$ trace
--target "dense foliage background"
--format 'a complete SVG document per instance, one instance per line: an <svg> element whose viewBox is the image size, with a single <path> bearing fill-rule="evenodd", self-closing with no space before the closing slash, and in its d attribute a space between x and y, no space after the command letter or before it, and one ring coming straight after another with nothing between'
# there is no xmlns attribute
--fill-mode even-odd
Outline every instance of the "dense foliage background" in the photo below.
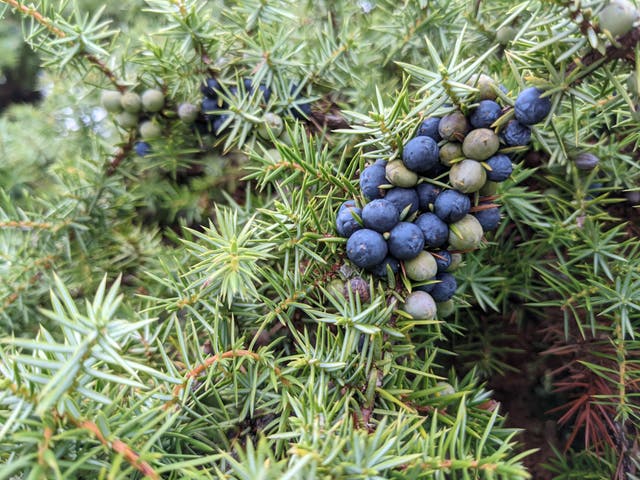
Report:
<svg viewBox="0 0 640 480"><path fill-rule="evenodd" d="M638 124L640 28L616 38L599 27L598 15L608 2L549 0L431 1L153 0L25 2L2 0L0 129L0 478L433 478L640 479L638 432L640 421L640 281ZM468 109L477 96L471 76L485 72L505 87L507 101L530 84L545 89L553 102L552 115L533 128L533 149L518 154L516 170L498 191L505 219L480 250L464 255L453 316L418 322L400 312L407 292L400 276L394 286L353 268L335 231L335 212L344 200L359 197L358 174L372 159L389 157L414 133L422 117L447 110L449 101ZM163 130L148 156L135 155L136 128L124 128L99 105L104 90L141 91L158 88L166 94L165 108L153 117ZM229 87L249 78L272 89L269 102L243 89L229 98L227 129L217 136L182 123L175 112L181 102L201 102L200 84L212 76ZM268 111L282 116L286 129L280 137L256 135ZM600 163L592 170L577 169L575 156L587 152L597 155ZM360 276L369 284L367 295L334 286ZM296 121L294 113L311 106L311 116Z"/></svg>

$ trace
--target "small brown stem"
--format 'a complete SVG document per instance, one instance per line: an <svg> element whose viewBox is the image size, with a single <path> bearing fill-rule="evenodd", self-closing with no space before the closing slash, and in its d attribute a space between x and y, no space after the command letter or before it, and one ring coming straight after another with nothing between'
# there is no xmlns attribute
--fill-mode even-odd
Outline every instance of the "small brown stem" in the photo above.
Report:
<svg viewBox="0 0 640 480"><path fill-rule="evenodd" d="M139 454L134 451L131 447L124 442L118 439L110 440L106 439L96 424L88 420L82 420L76 419L70 416L66 417L79 428L86 430L94 435L98 441L106 447L120 455L133 467L147 477L154 480L160 480L160 476L153 468L150 464L140 459Z"/></svg>

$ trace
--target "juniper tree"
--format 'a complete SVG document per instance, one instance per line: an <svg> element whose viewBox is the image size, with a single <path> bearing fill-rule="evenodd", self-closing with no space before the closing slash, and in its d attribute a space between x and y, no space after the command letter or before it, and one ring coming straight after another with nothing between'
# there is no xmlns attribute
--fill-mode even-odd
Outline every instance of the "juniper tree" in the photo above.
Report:
<svg viewBox="0 0 640 480"><path fill-rule="evenodd" d="M283 0L129 0L117 3L2 0L3 45L22 45L15 29L39 57L40 103L11 105L0 118L0 329L0 478L247 478L638 478L638 345L640 266L636 201L640 171L637 152L639 28L614 24L604 2L529 1L299 2ZM455 271L458 287L451 316L414 319L403 305L412 288L404 267L381 280L351 263L335 225L338 209L346 200L364 201L358 186L360 172L378 160L395 160L426 118L474 111L481 93L480 74L492 78L505 111L493 126L501 131L512 117L517 93L534 85L551 101L551 114L531 128L532 148L510 147L516 168L491 197L501 205L503 221ZM513 386L556 427L547 442L532 442L534 422L521 423L512 398L491 393L519 376L529 380ZM8 73L18 61L9 55L0 63ZM587 166L577 158L587 153L600 159ZM615 7L633 14L633 5L618 1ZM537 457L530 447L545 448Z"/></svg>

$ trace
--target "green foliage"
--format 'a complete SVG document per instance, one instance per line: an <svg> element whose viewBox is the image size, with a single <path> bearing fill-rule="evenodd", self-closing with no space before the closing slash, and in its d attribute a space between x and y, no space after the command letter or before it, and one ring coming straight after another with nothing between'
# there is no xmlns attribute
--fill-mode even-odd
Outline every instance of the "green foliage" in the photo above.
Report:
<svg viewBox="0 0 640 480"><path fill-rule="evenodd" d="M41 103L10 106L0 119L0 478L339 478L530 479L527 438L504 419L510 413L494 400L489 387L530 372L514 362L524 332L535 331L535 348L544 352L558 410L550 413L566 443L545 468L555 478L633 478L639 474L633 439L640 427L639 390L640 263L637 212L625 202L623 191L639 188L637 93L626 82L640 53L636 32L615 41L594 21L603 2L527 1L462 2L197 0L23 2L3 0L0 10L7 20L0 33L6 51L22 43L14 31L19 18L24 40L41 56ZM496 192L505 220L457 270L456 311L450 318L414 320L400 308L410 286L402 274L387 283L354 268L345 258L345 239L335 236L335 214L341 202L354 198L362 204L356 176L372 160L397 158L423 117L474 108L478 91L473 75L489 74L505 87L496 93L510 106L524 85L546 87L554 109L546 121L533 127L533 151L515 147L515 172ZM141 91L159 87L166 95L166 107L154 116L163 133L145 157L135 156L136 129L122 128L98 106L102 90ZM182 123L175 113L180 102L199 103L201 82L212 75L221 82L226 129L219 136ZM268 111L284 117L285 133L265 140L255 134ZM601 162L591 173L577 170L572 159L584 150L596 154ZM270 100L243 85L245 77L272 90ZM309 121L295 121L291 112L312 105ZM366 294L351 291L349 280L364 278ZM18 58L7 51L0 66L14 68ZM497 31L511 27L513 39L498 39Z"/></svg>

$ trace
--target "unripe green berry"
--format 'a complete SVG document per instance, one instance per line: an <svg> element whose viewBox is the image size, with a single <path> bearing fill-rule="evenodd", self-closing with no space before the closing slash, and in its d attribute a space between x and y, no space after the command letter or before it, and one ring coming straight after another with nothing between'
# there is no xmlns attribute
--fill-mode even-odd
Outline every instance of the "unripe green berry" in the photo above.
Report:
<svg viewBox="0 0 640 480"><path fill-rule="evenodd" d="M164 106L165 99L164 95L160 90L152 89L148 89L143 92L141 99L143 109L148 112L157 112L161 110Z"/></svg>
<svg viewBox="0 0 640 480"><path fill-rule="evenodd" d="M408 169L401 160L395 160L388 163L385 168L386 177L389 181L389 182L395 186L406 188L410 188L416 185L418 181L418 175L414 172Z"/></svg>
<svg viewBox="0 0 640 480"><path fill-rule="evenodd" d="M122 94L118 91L103 91L101 95L101 103L106 110L111 113L118 113L122 111L122 103L121 105Z"/></svg>
<svg viewBox="0 0 640 480"><path fill-rule="evenodd" d="M451 256L451 262L449 266L446 271L449 272L455 271L461 264L463 260L463 255L460 253L452 253Z"/></svg>
<svg viewBox="0 0 640 480"><path fill-rule="evenodd" d="M613 0L599 13L599 25L601 29L608 30L613 37L619 37L629 32L633 28L633 24L637 18L638 13L634 5L627 0Z"/></svg>
<svg viewBox="0 0 640 480"><path fill-rule="evenodd" d="M158 138L162 135L162 130L160 126L156 123L150 120L146 120L140 124L139 129L140 135L142 139L146 140Z"/></svg>
<svg viewBox="0 0 640 480"><path fill-rule="evenodd" d="M271 160L274 163L281 161L282 159L280 152L278 149L273 148L265 151L263 158Z"/></svg>
<svg viewBox="0 0 640 480"><path fill-rule="evenodd" d="M124 110L129 113L138 113L141 109L142 104L140 96L134 92L128 92L121 96L121 105Z"/></svg>
<svg viewBox="0 0 640 480"><path fill-rule="evenodd" d="M436 395L437 397L452 395L456 393L454 387L450 384L448 382L440 381L441 382L437 382L436 386L440 388Z"/></svg>
<svg viewBox="0 0 640 480"><path fill-rule="evenodd" d="M511 26L505 26L498 29L496 33L496 38L499 44L506 45L514 39L518 32L518 30Z"/></svg>
<svg viewBox="0 0 640 480"><path fill-rule="evenodd" d="M457 142L447 142L439 149L439 153L440 163L446 166L450 166L452 165L451 161L463 157L462 149L462 145Z"/></svg>
<svg viewBox="0 0 640 480"><path fill-rule="evenodd" d="M132 113L125 111L123 111L116 116L116 120L118 124L122 127L127 129L137 127L139 119L137 113Z"/></svg>
<svg viewBox="0 0 640 480"><path fill-rule="evenodd" d="M479 191L480 195L483 196L491 196L496 194L497 192L498 187L499 183L498 182L488 181L490 180L486 181L484 185Z"/></svg>
<svg viewBox="0 0 640 480"><path fill-rule="evenodd" d="M444 139L461 141L470 129L469 123L465 115L458 111L457 111L443 117L440 121L438 128L440 136Z"/></svg>
<svg viewBox="0 0 640 480"><path fill-rule="evenodd" d="M462 147L463 152L466 157L475 160L482 161L488 159L496 153L499 147L499 137L491 129L483 128L471 130L465 138Z"/></svg>
<svg viewBox="0 0 640 480"><path fill-rule="evenodd" d="M451 168L449 174L449 178L451 186L462 193L469 193L476 192L484 186L487 177L485 169L480 162L474 160L466 159L455 164Z"/></svg>
<svg viewBox="0 0 640 480"><path fill-rule="evenodd" d="M451 315L455 310L455 305L452 299L450 299L441 303L437 303L437 312L439 318L445 318Z"/></svg>
<svg viewBox="0 0 640 480"><path fill-rule="evenodd" d="M265 139L269 139L269 132L270 130L275 138L279 137L283 130L284 126L282 118L279 115L269 112L263 116L263 122L259 124L257 133L261 138Z"/></svg>
<svg viewBox="0 0 640 480"><path fill-rule="evenodd" d="M449 244L452 249L465 251L470 250L474 250L480 246L483 234L483 230L481 225L475 216L467 214L460 220L450 225L449 240Z"/></svg>
<svg viewBox="0 0 640 480"><path fill-rule="evenodd" d="M421 251L418 256L410 260L404 261L405 270L407 277L417 282L421 282L429 280L435 277L437 273L437 264L434 257L429 252Z"/></svg>
<svg viewBox="0 0 640 480"><path fill-rule="evenodd" d="M197 118L199 113L199 107L191 103L186 102L179 105L178 110L178 115L181 120L185 123L190 124L194 122Z"/></svg>
<svg viewBox="0 0 640 480"><path fill-rule="evenodd" d="M492 78L484 74L479 74L481 75L473 74L467 82L467 84L474 87L478 89L479 91L477 99L480 100L495 100L497 96L496 92L494 88L495 82Z"/></svg>
<svg viewBox="0 0 640 480"><path fill-rule="evenodd" d="M327 288L328 292L335 296L341 296L344 294L345 286L344 282L342 280L338 279L333 279L329 284Z"/></svg>
<svg viewBox="0 0 640 480"><path fill-rule="evenodd" d="M417 320L431 320L435 318L437 311L436 303L429 294L421 291L414 291L406 297L403 310Z"/></svg>

